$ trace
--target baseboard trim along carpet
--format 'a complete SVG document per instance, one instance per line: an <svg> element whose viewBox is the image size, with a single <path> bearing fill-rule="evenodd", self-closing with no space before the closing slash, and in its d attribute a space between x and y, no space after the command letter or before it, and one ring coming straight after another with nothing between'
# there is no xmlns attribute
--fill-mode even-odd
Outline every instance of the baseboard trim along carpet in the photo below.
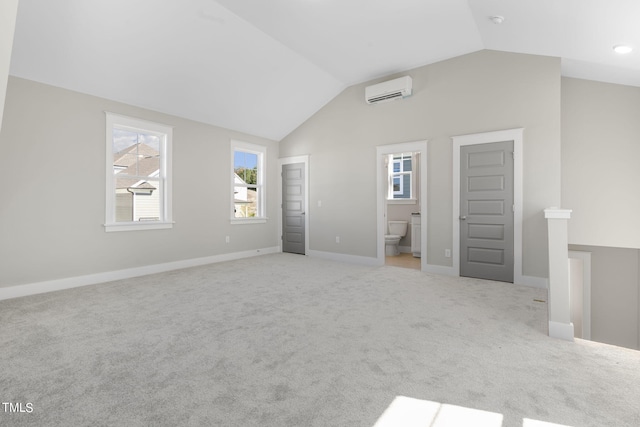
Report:
<svg viewBox="0 0 640 427"><path fill-rule="evenodd" d="M359 256L330 252L313 250L309 250L307 256L314 257L334 261L371 266L379 266L384 264L384 261L380 262L378 258ZM548 289L548 279L539 277L519 275L516 275L514 284L542 289ZM428 264L423 272L445 276L457 277L458 275L453 267L435 265L433 264Z"/></svg>
<svg viewBox="0 0 640 427"><path fill-rule="evenodd" d="M427 264L426 268L425 268L424 272L432 274L434 274L446 276L456 277L457 275L453 267L435 265L433 264Z"/></svg>
<svg viewBox="0 0 640 427"><path fill-rule="evenodd" d="M567 324L553 321L549 321L549 337L556 338L568 341L574 341L574 326L572 322Z"/></svg>
<svg viewBox="0 0 640 427"><path fill-rule="evenodd" d="M515 279L514 284L542 289L548 289L548 279L544 278L537 277L531 276L516 276ZM431 264L427 264L424 272L439 275L457 277L458 275L453 267L440 266Z"/></svg>
<svg viewBox="0 0 640 427"><path fill-rule="evenodd" d="M351 255L331 252L312 250L308 250L308 255L312 257L334 261L343 262L362 265L373 266L380 266L379 258Z"/></svg>
<svg viewBox="0 0 640 427"><path fill-rule="evenodd" d="M50 292L125 279L175 270L228 261L275 253L280 251L279 247L264 248L245 251L177 261L113 271L53 280L15 286L0 288L0 300L3 300Z"/></svg>
<svg viewBox="0 0 640 427"><path fill-rule="evenodd" d="M530 276L526 276L522 275L515 278L515 284L531 287L543 289L548 289L548 279L539 277Z"/></svg>

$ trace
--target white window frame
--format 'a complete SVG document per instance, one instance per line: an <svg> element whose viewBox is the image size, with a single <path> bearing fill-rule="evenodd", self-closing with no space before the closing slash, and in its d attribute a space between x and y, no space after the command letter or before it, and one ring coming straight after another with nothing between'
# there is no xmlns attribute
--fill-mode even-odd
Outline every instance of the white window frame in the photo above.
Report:
<svg viewBox="0 0 640 427"><path fill-rule="evenodd" d="M106 232L143 230L166 229L173 227L172 212L172 139L173 127L166 125L107 112L105 112L106 116L106 206L104 227ZM115 186L113 160L113 132L114 128L155 135L160 137L160 170L158 176L161 193L163 197L159 221L144 221L116 222L115 213Z"/></svg>
<svg viewBox="0 0 640 427"><path fill-rule="evenodd" d="M414 172L416 161L416 157L414 153L410 153L411 164L412 166L411 171L404 171L403 164L404 157L409 153L396 153L388 155L387 165L388 171L388 185L387 202L391 204L413 204L417 203L417 199L415 197L416 179L416 175ZM406 175L410 175L410 198L393 198L396 193L393 189L393 178L399 176ZM394 172L393 166L395 162L400 164L400 172ZM401 189L403 189L404 183L402 179L400 182ZM398 156L402 158L399 160L394 160ZM401 194L405 191L401 191L397 194Z"/></svg>
<svg viewBox="0 0 640 427"><path fill-rule="evenodd" d="M230 197L230 220L231 224L248 224L265 223L268 219L266 215L266 181L265 177L267 150L266 146L259 145L236 140L231 140L230 149L231 147L230 166L231 171L230 176L231 180ZM236 185L233 178L235 173L234 163L235 151L240 151L257 155L257 183L255 186L257 189L257 214L255 217L243 218L235 218L235 201L234 194Z"/></svg>

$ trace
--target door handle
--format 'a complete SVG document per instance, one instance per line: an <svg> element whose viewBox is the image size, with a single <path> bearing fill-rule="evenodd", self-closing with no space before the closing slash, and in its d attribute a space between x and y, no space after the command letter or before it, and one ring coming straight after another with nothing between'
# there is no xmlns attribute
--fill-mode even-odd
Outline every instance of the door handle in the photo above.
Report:
<svg viewBox="0 0 640 427"><path fill-rule="evenodd" d="M302 212L301 215L305 215L305 212Z"/></svg>
<svg viewBox="0 0 640 427"><path fill-rule="evenodd" d="M466 220L467 218L467 216L459 216L459 220Z"/></svg>

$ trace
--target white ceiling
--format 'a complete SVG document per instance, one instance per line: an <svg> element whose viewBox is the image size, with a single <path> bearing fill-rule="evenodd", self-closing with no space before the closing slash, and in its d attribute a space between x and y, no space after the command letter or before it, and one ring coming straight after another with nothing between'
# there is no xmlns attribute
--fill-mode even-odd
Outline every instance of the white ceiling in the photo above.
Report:
<svg viewBox="0 0 640 427"><path fill-rule="evenodd" d="M562 57L563 75L640 86L640 0L211 0L20 0L11 65L13 75L277 140L282 139L346 87L353 84L483 49L488 49ZM613 52L615 44L629 44L637 49L624 57ZM494 14L506 17L500 26L488 18Z"/></svg>

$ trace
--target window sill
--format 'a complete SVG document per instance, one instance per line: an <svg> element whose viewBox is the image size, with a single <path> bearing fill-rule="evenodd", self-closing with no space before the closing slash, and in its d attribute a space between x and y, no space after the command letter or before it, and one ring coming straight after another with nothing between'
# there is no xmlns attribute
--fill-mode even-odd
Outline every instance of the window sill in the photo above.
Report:
<svg viewBox="0 0 640 427"><path fill-rule="evenodd" d="M151 222L126 222L118 223L104 224L105 230L107 232L134 231L146 230L169 229L173 227L174 222L160 222L155 221Z"/></svg>
<svg viewBox="0 0 640 427"><path fill-rule="evenodd" d="M390 204L417 204L417 199L387 199L387 203Z"/></svg>
<svg viewBox="0 0 640 427"><path fill-rule="evenodd" d="M232 225L239 224L259 224L266 223L268 218L264 217L259 217L261 218L231 218L230 222Z"/></svg>

